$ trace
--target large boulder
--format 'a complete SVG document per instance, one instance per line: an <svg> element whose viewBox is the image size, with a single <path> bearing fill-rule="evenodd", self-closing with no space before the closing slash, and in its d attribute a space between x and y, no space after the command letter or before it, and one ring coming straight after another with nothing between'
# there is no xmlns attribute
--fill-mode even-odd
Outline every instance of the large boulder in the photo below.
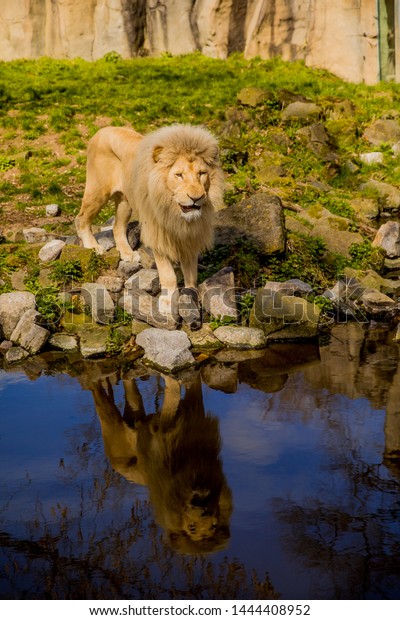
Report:
<svg viewBox="0 0 400 620"><path fill-rule="evenodd" d="M389 144L393 145L400 140L400 125L398 121L393 119L378 119L365 129L363 137L375 146L379 146L383 144Z"/></svg>
<svg viewBox="0 0 400 620"><path fill-rule="evenodd" d="M19 345L31 354L35 354L40 351L50 336L49 330L35 323L41 315L34 309L28 309L23 314L19 320L10 337L10 340L14 343Z"/></svg>
<svg viewBox="0 0 400 620"><path fill-rule="evenodd" d="M85 302L90 308L93 320L101 324L108 324L114 320L114 303L109 292L103 284L93 283L84 283L81 288L81 294L85 301Z"/></svg>
<svg viewBox="0 0 400 620"><path fill-rule="evenodd" d="M216 229L215 244L231 244L233 240L246 239L250 241L264 254L273 254L285 251L286 239L282 203L278 197L264 192L260 192L250 197L245 199L238 203L220 211L216 215Z"/></svg>
<svg viewBox="0 0 400 620"><path fill-rule="evenodd" d="M375 237L372 243L372 247L381 247L385 252L387 257L392 258L400 257L400 223L396 221L388 221L379 228Z"/></svg>
<svg viewBox="0 0 400 620"><path fill-rule="evenodd" d="M189 349L191 345L190 341L186 333L179 331L171 331L153 328L142 331L136 338L136 343L144 349L144 359L156 367L168 372L175 371L188 367L196 363Z"/></svg>
<svg viewBox="0 0 400 620"><path fill-rule="evenodd" d="M36 305L35 297L33 293L23 291L21 292L16 292L4 293L0 295L0 324L3 330L5 338L9 339L17 324L24 312L31 309L35 309Z"/></svg>
<svg viewBox="0 0 400 620"><path fill-rule="evenodd" d="M264 288L258 290L256 295L254 305L250 317L250 326L262 329L268 341L293 340L315 338L318 334L318 330L320 311L318 307L304 299L296 296L281 295L280 293Z"/></svg>

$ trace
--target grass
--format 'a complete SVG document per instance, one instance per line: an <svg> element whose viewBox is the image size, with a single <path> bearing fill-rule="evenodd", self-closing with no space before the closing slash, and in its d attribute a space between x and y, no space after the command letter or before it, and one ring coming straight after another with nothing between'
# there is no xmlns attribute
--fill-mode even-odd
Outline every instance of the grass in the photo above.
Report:
<svg viewBox="0 0 400 620"><path fill-rule="evenodd" d="M87 142L100 126L132 124L138 131L147 132L163 125L176 122L204 124L220 138L222 161L228 184L226 203L231 204L262 187L255 172L255 166L261 153L266 152L271 163L284 163L286 175L270 182L267 186L287 203L293 202L308 210L320 207L350 219L352 231L359 227L351 205L351 198L365 196L360 184L370 177L396 184L400 184L400 167L387 145L381 145L385 164L371 167L358 163L358 174L349 173L345 167L335 173L297 137L298 123L282 124L280 113L287 91L299 93L321 106L321 120L335 140L340 158L344 160L371 148L362 136L365 127L375 119L393 114L400 102L400 84L382 83L372 86L345 82L326 71L307 68L302 62L287 63L278 58L263 60L256 58L247 60L238 54L222 60L208 58L198 54L176 57L122 59L114 54L108 54L102 59L91 63L80 59L64 61L47 58L0 63L0 204L5 222L9 212L21 211L21 222L30 216L43 214L45 204L58 202L71 227L83 194ZM240 248L233 244L233 249L219 248L209 255L205 278L209 270L231 262L241 287L248 289L268 276L280 278L297 275L322 283L330 281L340 269L342 259L321 253L308 241L291 235L286 256L264 262L254 249ZM242 88L252 86L265 89L269 94L264 104L255 108L238 106L237 97ZM324 195L312 188L311 181L331 184L331 191ZM352 260L367 266L370 254L365 247ZM344 102L351 102L351 113L337 116L334 110ZM227 131L228 120L234 118L234 131ZM59 273L58 284L70 276ZM102 265L93 265L93 278ZM8 258L4 268L10 270L12 261ZM59 228L63 234L67 225L65 221ZM103 220L110 211L101 215Z"/></svg>

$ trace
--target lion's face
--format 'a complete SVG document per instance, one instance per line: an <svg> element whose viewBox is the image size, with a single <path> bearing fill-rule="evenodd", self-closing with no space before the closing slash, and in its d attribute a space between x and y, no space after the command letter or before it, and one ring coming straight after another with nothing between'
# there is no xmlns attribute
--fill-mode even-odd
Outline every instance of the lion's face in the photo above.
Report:
<svg viewBox="0 0 400 620"><path fill-rule="evenodd" d="M167 177L167 187L172 192L173 200L185 221L192 221L201 217L202 208L207 200L210 183L210 170L206 163L199 157L193 157L179 156L169 170Z"/></svg>

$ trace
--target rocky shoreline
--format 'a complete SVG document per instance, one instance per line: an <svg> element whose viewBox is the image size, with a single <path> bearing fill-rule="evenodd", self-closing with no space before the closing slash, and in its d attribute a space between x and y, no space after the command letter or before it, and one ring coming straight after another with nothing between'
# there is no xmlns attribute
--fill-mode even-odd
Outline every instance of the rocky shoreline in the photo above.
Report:
<svg viewBox="0 0 400 620"><path fill-rule="evenodd" d="M121 355L132 360L142 356L145 363L165 372L175 372L209 361L217 351L226 350L245 351L263 349L272 343L314 340L336 322L355 321L368 324L372 321L397 323L400 311L398 294L400 289L398 280L382 277L370 269L360 278L350 272L318 296L311 285L295 277L284 282L266 281L262 287L244 291L236 287L233 270L227 265L198 286L204 324L199 330L192 331L183 319L174 329L162 322L155 309L160 290L158 274L149 251L140 246L139 235L135 235L135 260L129 263L120 260L114 248L110 246L105 255L107 266L94 282L72 283L58 294L63 311L57 324L52 326L38 310L35 294L27 290L16 290L0 295L0 349L5 367L20 363L38 353L51 350L79 354L84 360ZM75 239L46 239L45 229L24 231L26 240L37 253L41 267L38 278L45 280L49 263L70 261L87 262L94 252L74 244ZM395 222L387 222L377 232L374 244L384 249L388 260L392 260L393 244L397 244L398 226ZM282 208L276 198L263 194L251 197L257 209L262 204ZM19 289L26 289L22 274L13 273L13 281ZM284 240L285 232L283 219L278 217L281 227L279 233ZM119 310L123 310L124 324L116 319ZM247 305L244 313L242 300L245 296ZM113 246L112 235L108 235L108 243ZM39 234L45 243L36 243ZM182 317L185 309L180 306ZM400 340L400 328L396 337Z"/></svg>

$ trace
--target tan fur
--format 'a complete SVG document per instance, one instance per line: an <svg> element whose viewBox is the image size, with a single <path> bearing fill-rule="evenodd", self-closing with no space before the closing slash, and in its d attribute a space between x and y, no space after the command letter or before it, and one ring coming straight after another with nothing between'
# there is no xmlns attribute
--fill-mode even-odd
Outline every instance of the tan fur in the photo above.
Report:
<svg viewBox="0 0 400 620"><path fill-rule="evenodd" d="M125 412L123 417L114 403L111 385L106 389L102 382L96 381L91 388L101 425L106 454L114 468L131 482L147 485L158 523L164 530L171 545L183 553L204 553L223 548L229 539L229 523L232 510L232 497L223 472L219 456L220 442L218 419L204 413L200 377L196 377L187 388L181 401L179 381L165 376L166 386L164 400L161 411L152 416L146 416L140 394L134 381L124 381L126 401Z"/></svg>
<svg viewBox="0 0 400 620"><path fill-rule="evenodd" d="M131 260L132 252L126 238L126 228L132 214L140 220L142 242L153 250L160 277L161 287L171 296L178 286L172 263L180 263L186 287L197 287L197 260L199 252L212 247L213 235L214 210L222 205L223 195L223 174L219 164L217 140L204 128L187 125L172 125L143 136L128 128L107 127L100 130L90 141L88 151L86 187L80 211L76 218L76 227L84 246L102 252L90 229L91 222L110 198L114 198L116 205L116 218L114 228L114 235L117 247L123 260Z"/></svg>

